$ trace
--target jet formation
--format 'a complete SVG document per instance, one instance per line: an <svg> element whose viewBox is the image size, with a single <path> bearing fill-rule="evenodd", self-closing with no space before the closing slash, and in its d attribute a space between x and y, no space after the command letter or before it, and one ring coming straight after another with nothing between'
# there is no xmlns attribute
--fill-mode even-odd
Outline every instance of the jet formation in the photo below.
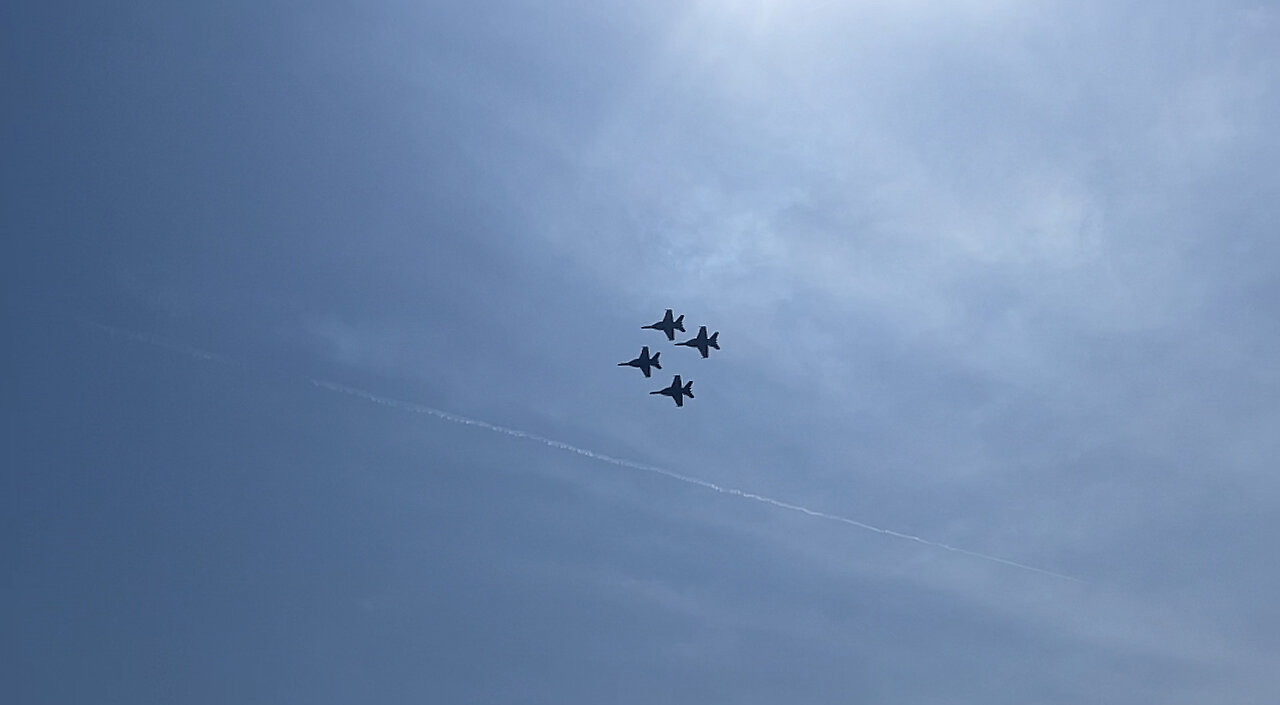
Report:
<svg viewBox="0 0 1280 705"><path fill-rule="evenodd" d="M693 399L692 381L684 382L679 374L675 374L669 387L650 392L651 395L662 395L670 397L678 407L683 407L685 398ZM706 326L700 326L697 336L674 345L696 348L703 359L708 358L711 349L719 350L718 337L719 331L708 335ZM672 309L667 309L662 319L652 324L646 325L640 328L657 330L665 334L668 341L675 342L675 331L685 332L684 315L675 316ZM649 346L643 346L639 356L629 361L617 363L617 365L639 368L646 378L650 378L652 369L662 369L659 359L661 352L650 354Z"/></svg>

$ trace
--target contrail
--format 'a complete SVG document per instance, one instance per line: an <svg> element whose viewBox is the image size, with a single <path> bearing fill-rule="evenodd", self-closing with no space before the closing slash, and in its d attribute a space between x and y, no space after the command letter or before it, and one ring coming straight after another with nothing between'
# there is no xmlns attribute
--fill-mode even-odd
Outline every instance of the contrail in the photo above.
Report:
<svg viewBox="0 0 1280 705"><path fill-rule="evenodd" d="M481 421L423 405L379 396L369 392L318 379L310 379L311 384L327 390L407 412L432 416L456 424L475 427L516 438L527 440L617 466L656 474L684 483L726 495L754 501L816 518L848 525L867 531L1051 577L1079 583L1086 582L1079 578L983 553L875 526L849 518L820 511L734 488L724 486L662 468L606 455L532 433ZM231 359L150 334L134 332L96 323L80 321L85 325L114 336L180 353L202 361L233 365Z"/></svg>
<svg viewBox="0 0 1280 705"><path fill-rule="evenodd" d="M532 433L462 416L423 405L379 396L365 391L322 380L311 379L313 385L335 392L404 411L427 415L457 424L476 427L496 433L527 440L617 466L661 475L684 483L727 495L750 500L817 518L849 525L868 531L1052 577L1080 583L1085 582L1079 578L1026 564L875 526L849 518L816 510L738 489L721 485L654 466L606 455Z"/></svg>
<svg viewBox="0 0 1280 705"><path fill-rule="evenodd" d="M221 356L154 335L146 333L140 333L102 324L85 321L80 321L81 324L113 336L184 354L203 361L229 364L231 361Z"/></svg>

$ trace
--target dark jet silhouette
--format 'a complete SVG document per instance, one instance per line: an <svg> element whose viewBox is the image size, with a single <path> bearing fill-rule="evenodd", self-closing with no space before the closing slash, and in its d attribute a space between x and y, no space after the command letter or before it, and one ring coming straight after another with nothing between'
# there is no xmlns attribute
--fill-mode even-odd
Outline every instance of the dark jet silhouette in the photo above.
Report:
<svg viewBox="0 0 1280 705"><path fill-rule="evenodd" d="M673 313L672 309L667 309L662 320L650 325L642 326L642 329L653 329L663 331L666 335L669 341L674 340L674 331L686 332L683 324L684 314L673 320Z"/></svg>
<svg viewBox="0 0 1280 705"><path fill-rule="evenodd" d="M707 358L709 354L709 348L720 349L717 339L718 337L718 331L709 337L707 335L707 330L706 326L701 326L697 336L686 341L676 344L679 345L693 347L697 348L701 354L702 358Z"/></svg>
<svg viewBox="0 0 1280 705"><path fill-rule="evenodd" d="M640 356L628 362L618 363L618 366L630 366L639 368L647 379L651 373L651 368L661 369L661 365L659 359L661 352L657 353L650 357L649 346L643 346Z"/></svg>
<svg viewBox="0 0 1280 705"><path fill-rule="evenodd" d="M674 400L675 404L679 407L683 407L683 397L694 398L691 388L692 386L692 381L683 384L680 375L675 375L672 384L668 387L663 389L650 392L651 395L658 394L669 396Z"/></svg>

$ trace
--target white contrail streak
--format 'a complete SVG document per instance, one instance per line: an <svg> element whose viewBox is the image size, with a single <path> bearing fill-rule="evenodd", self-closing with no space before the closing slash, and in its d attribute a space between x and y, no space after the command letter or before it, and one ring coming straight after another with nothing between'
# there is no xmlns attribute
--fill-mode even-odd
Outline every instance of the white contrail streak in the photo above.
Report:
<svg viewBox="0 0 1280 705"><path fill-rule="evenodd" d="M422 405L378 396L368 392L326 381L311 379L311 384L331 391L407 412L428 415L457 424L476 427L489 431L527 440L617 466L658 474L685 483L727 495L755 501L817 518L845 524L868 531L1036 573L1075 582L1085 582L1076 577L904 533L878 527L852 519L808 508L730 487L724 487L708 481L684 475L662 468L602 454L531 433L470 418Z"/></svg>
<svg viewBox="0 0 1280 705"><path fill-rule="evenodd" d="M97 323L81 321L82 324L113 336L180 353L207 362L231 363L224 357L151 334L131 331Z"/></svg>
<svg viewBox="0 0 1280 705"><path fill-rule="evenodd" d="M1081 583L1086 582L1072 576L904 533L878 527L845 517L827 513L685 475L662 468L602 454L531 433L470 418L422 405L378 396L365 391L321 380L311 379L313 385L327 390L407 412L428 415L457 424L475 427L516 438L527 440L617 466L656 474L722 494L754 501L817 518L848 525L868 531L1060 579ZM96 323L81 321L85 325L114 336L180 353L202 361L232 364L227 358L154 335L130 331Z"/></svg>

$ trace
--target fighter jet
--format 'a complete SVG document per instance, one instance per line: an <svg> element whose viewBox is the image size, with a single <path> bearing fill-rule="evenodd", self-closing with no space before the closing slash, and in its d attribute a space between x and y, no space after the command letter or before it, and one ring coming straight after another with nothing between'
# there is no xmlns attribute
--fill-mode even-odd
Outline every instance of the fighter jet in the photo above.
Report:
<svg viewBox="0 0 1280 705"><path fill-rule="evenodd" d="M661 369L661 365L659 359L661 352L657 353L650 357L649 346L643 346L640 356L628 362L618 363L618 366L630 366L639 368L643 373L646 378L650 377L651 368Z"/></svg>
<svg viewBox="0 0 1280 705"><path fill-rule="evenodd" d="M692 381L683 384L680 375L675 375L672 384L668 387L663 389L650 392L651 395L658 394L670 396L678 407L683 407L683 397L694 398L691 388L692 386Z"/></svg>
<svg viewBox="0 0 1280 705"><path fill-rule="evenodd" d="M650 325L642 326L642 329L653 329L663 331L666 335L669 341L674 340L674 334L675 330L686 332L683 324L684 314L673 320L673 310L667 309L662 320Z"/></svg>
<svg viewBox="0 0 1280 705"><path fill-rule="evenodd" d="M709 337L707 335L707 330L706 326L701 326L696 337L680 343L675 343L679 345L693 347L697 348L701 354L702 358L707 358L709 354L709 348L720 349L717 339L718 337L718 331Z"/></svg>

